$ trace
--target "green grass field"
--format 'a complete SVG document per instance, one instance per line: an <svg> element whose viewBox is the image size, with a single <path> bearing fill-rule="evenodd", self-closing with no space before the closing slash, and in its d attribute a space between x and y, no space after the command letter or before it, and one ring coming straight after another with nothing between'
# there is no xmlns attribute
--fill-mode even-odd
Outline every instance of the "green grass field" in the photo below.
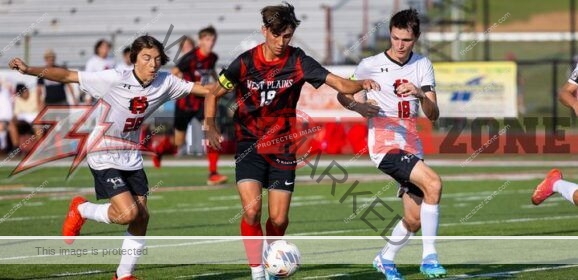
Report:
<svg viewBox="0 0 578 280"><path fill-rule="evenodd" d="M472 166L434 166L444 180L444 197L442 201L439 235L444 236L573 236L578 234L578 215L575 208L558 195L539 207L531 207L529 199L533 188L552 165L571 157L546 157L549 161L533 166L499 165L503 160L538 161L545 157L508 157L482 156L472 161ZM148 236L235 236L239 234L238 220L232 219L241 211L235 188L232 184L221 187L205 187L206 171L204 167L164 167L160 169L147 168L150 187L159 186L151 193L149 205L151 215ZM10 178L6 177L12 169L5 167L0 170L0 218L7 213L13 214L0 225L0 236L57 236L71 196L81 193L93 201L92 178L87 168L81 168L66 182L67 167L44 168ZM315 182L327 165L319 165L312 180L308 177L312 170L308 166L299 170L296 190L287 235L376 237L380 234L373 230L357 216L348 223L343 222L353 211L352 199L348 198L341 204L339 200L356 179L360 181L355 191L368 190L375 194L391 180L371 166L348 167L348 182L337 185L333 197L330 181ZM485 279L506 278L533 279L571 279L578 271L578 265L532 264L517 264L514 258L506 264L461 264L457 262L446 264L451 278L460 279L470 278ZM249 279L249 270L243 265L190 264L186 259L177 258L164 261L160 264L142 264L136 274L145 279ZM0 279L110 279L116 268L115 264L82 264L34 265L12 264L0 259ZM375 239L352 251L338 245L332 250L338 254L366 255L367 263L355 261L350 264L336 264L306 263L292 279L384 279L371 268L371 260L381 245L373 246ZM409 260L400 266L400 271L409 279L423 279L419 273L420 241L414 239L412 248L401 252L399 257ZM83 229L82 236L121 236L125 230L122 226L100 224L89 221ZM379 196L394 210L386 219L401 213L401 204L395 197L395 188L391 187ZM451 241L439 242L438 249L443 263L445 247L447 260L457 257L449 254ZM569 180L578 178L578 167L559 164ZM197 257L207 253L199 246L190 245L180 248ZM13 209L44 182L45 187L13 212ZM464 217L496 191L491 199L464 222ZM370 214L367 221L383 228L387 224ZM234 177L234 169L224 166L222 173ZM370 200L369 196L359 195L358 206ZM304 258L308 257L308 247L300 246ZM350 158L344 157L336 160L344 166ZM489 163L484 166L473 166L476 161ZM335 169L330 172L339 178L340 173ZM385 208L379 206L376 210L386 213ZM478 252L467 252L468 256L475 256ZM468 157L454 158L459 162ZM494 241L497 246L505 241ZM569 259L568 264L578 263ZM491 255L492 249L484 253Z"/></svg>

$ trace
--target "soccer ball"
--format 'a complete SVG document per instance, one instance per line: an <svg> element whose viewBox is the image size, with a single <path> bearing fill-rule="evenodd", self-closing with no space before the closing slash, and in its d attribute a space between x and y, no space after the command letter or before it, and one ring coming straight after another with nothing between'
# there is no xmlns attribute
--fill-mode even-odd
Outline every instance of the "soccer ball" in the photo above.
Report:
<svg viewBox="0 0 578 280"><path fill-rule="evenodd" d="M272 276L282 278L286 278L294 274L299 269L301 256L300 252L295 244L282 240L277 240L270 244L263 254L263 260L266 271Z"/></svg>

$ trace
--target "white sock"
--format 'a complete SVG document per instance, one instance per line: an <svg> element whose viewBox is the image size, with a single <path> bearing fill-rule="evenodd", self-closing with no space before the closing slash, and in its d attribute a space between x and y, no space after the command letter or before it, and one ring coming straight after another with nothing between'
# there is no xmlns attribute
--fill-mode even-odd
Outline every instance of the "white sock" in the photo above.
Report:
<svg viewBox="0 0 578 280"><path fill-rule="evenodd" d="M384 259L388 260L393 262L395 256L399 250L409 243L410 239L408 237L415 235L407 230L403 224L403 220L400 220L397 224L393 230L388 242L382 250L381 254Z"/></svg>
<svg viewBox="0 0 578 280"><path fill-rule="evenodd" d="M559 180L554 183L553 188L554 191L560 193L565 199L569 201L573 204L575 204L573 199L574 191L575 193L578 189L578 184L563 180Z"/></svg>
<svg viewBox="0 0 578 280"><path fill-rule="evenodd" d="M3 150L7 148L7 131L0 131L0 150Z"/></svg>
<svg viewBox="0 0 578 280"><path fill-rule="evenodd" d="M437 236L438 223L439 215L439 205L437 204L433 205L422 202L421 209L421 219L422 237L428 237ZM423 238L423 258L431 254L436 254L435 243L435 239L429 239Z"/></svg>
<svg viewBox="0 0 578 280"><path fill-rule="evenodd" d="M110 224L110 220L108 214L108 210L111 204L110 203L102 204L97 204L89 202L79 204L78 209L82 217L99 222Z"/></svg>
<svg viewBox="0 0 578 280"><path fill-rule="evenodd" d="M264 279L265 277L265 271L263 266L261 265L259 266L250 266L251 270L252 279Z"/></svg>
<svg viewBox="0 0 578 280"><path fill-rule="evenodd" d="M124 239L122 246L123 252L127 252L122 255L118 268L116 272L118 278L126 277L127 276L132 275L137 262L140 256L142 255L145 244L145 239L141 239L138 237L134 238L128 238ZM133 237L133 235L126 231L125 236L129 237Z"/></svg>

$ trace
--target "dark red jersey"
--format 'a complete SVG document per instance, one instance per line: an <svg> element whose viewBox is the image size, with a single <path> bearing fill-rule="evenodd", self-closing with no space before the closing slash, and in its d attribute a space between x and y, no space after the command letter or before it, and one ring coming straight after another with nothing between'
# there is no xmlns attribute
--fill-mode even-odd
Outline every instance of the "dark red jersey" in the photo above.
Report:
<svg viewBox="0 0 578 280"><path fill-rule="evenodd" d="M207 56L205 56L201 53L199 48L195 48L184 55L177 64L178 69L182 72L184 80L199 83L204 85L210 81L212 73L214 70L218 57L215 53L211 53ZM180 110L189 111L197 111L202 108L203 108L204 98L193 94L187 96L177 100L177 106Z"/></svg>
<svg viewBox="0 0 578 280"><path fill-rule="evenodd" d="M220 84L229 90L236 85L236 108L234 116L238 141L254 141L259 140L266 136L287 134L290 129L291 123L295 118L295 111L302 87L306 81L316 88L320 87L324 83L329 72L314 59L306 55L304 51L299 48L289 47L281 59L273 61L266 61L263 54L263 44L245 52L235 59L228 68L222 71L219 80ZM279 118L286 119L280 122Z"/></svg>

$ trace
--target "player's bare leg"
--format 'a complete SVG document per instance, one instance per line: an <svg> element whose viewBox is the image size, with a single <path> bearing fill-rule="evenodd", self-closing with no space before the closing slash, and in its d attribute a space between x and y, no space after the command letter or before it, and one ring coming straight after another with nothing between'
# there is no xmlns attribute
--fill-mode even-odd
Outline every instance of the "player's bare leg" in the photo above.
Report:
<svg viewBox="0 0 578 280"><path fill-rule="evenodd" d="M385 246L375 258L373 264L375 268L386 276L386 279L403 279L402 275L398 272L394 262L394 259L399 250L409 243L409 237L413 236L420 228L420 214L422 198L414 194L408 193L404 193L402 197L404 212L404 216L397 224L394 228L390 237L388 237L388 242Z"/></svg>
<svg viewBox="0 0 578 280"><path fill-rule="evenodd" d="M293 193L288 191L282 190L277 190L273 189L269 191L269 196L268 201L269 209L269 217L266 223L266 236L284 236L286 230L288 226L289 221L289 217L288 217L291 198ZM269 239L268 237L267 242L270 243L276 240L274 239Z"/></svg>
<svg viewBox="0 0 578 280"><path fill-rule="evenodd" d="M136 236L145 236L148 226L149 216L147 206L147 198L144 196L131 196L132 203L130 207L136 209L135 215L131 217L131 221L127 219L122 221L129 221L127 231L124 235L128 237L123 242L122 249L132 253L130 254L122 255L119 265L114 276L118 279L135 279L133 273L137 262L141 255L145 245L145 240ZM122 214L115 216L116 217L123 220ZM133 211L124 207L123 206L124 211ZM132 237L138 237L136 238L130 238Z"/></svg>
<svg viewBox="0 0 578 280"><path fill-rule="evenodd" d="M254 180L246 179L239 182L238 181L237 188L241 200L243 212L241 223L241 236L263 236L261 224L262 200L262 186L260 182ZM263 241L255 239L246 239L248 240L243 240L247 257L252 273L252 279L265 280L265 272L262 266L262 259Z"/></svg>
<svg viewBox="0 0 578 280"><path fill-rule="evenodd" d="M422 263L420 270L426 277L431 278L441 277L447 274L446 270L439 264L435 247L435 237L437 233L439 221L439 204L441 197L442 186L441 179L435 171L419 160L412 170L410 176L410 182L414 184L420 188L424 194L423 202L421 204L420 215L423 243Z"/></svg>

